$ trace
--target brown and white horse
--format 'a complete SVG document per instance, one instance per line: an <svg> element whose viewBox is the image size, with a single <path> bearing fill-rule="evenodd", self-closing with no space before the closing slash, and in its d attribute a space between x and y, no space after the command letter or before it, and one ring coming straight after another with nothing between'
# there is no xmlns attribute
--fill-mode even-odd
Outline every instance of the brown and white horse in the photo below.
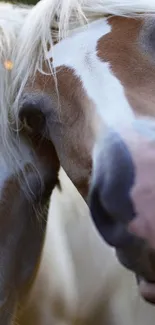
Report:
<svg viewBox="0 0 155 325"><path fill-rule="evenodd" d="M1 92L0 105L0 188L1 192L0 209L0 323L10 325L19 303L26 294L36 274L43 245L47 218L45 209L52 191L58 182L58 171L61 164L86 202L91 181L90 204L92 215L98 229L107 242L116 248L118 257L123 264L135 272L140 282L140 290L143 297L155 303L155 295L154 206L154 163L155 159L154 142L155 129L154 124L154 83L155 78L154 55L154 21L155 5L154 1L82 0L42 0L32 9L23 8L8 5L10 18L6 19L4 5L0 6L1 42L0 62L1 72L0 88ZM12 71L8 69L9 59L13 65ZM18 19L18 9L24 13Z"/></svg>
<svg viewBox="0 0 155 325"><path fill-rule="evenodd" d="M55 151L49 150L43 146L47 164L53 177L57 170L52 167L59 161L83 197L88 202L89 183L91 182L91 188L89 201L93 219L102 237L111 245L115 247L120 261L127 267L134 271L137 276L142 296L151 302L155 302L155 222L154 218L155 198L154 182L155 170L155 96L154 92L155 82L155 51L154 44L155 22L155 4L154 0L58 0L42 0L28 13L20 33L14 55L14 63L12 87L12 95L15 99L11 114L14 122L20 119L26 127L21 130L20 137L25 131L34 140L34 133L41 137L42 141L49 141L49 145L54 146ZM37 148L36 142L32 145Z"/></svg>

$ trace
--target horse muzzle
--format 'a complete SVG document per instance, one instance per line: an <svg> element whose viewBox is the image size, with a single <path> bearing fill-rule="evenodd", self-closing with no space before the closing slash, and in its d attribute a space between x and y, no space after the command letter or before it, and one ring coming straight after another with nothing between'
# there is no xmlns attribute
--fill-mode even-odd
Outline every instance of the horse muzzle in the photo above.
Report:
<svg viewBox="0 0 155 325"><path fill-rule="evenodd" d="M129 225L136 217L135 207L130 194L133 187L136 181L136 171L132 156L128 147L119 134L114 132L109 132L105 138L99 141L95 150L94 159L94 166L90 191L89 200L89 205L92 217L97 229L104 240L110 245L116 248L116 255L122 265L131 270L136 274L138 280L139 290L142 297L150 303L155 303L155 251L151 250L147 242L143 239L129 231Z"/></svg>

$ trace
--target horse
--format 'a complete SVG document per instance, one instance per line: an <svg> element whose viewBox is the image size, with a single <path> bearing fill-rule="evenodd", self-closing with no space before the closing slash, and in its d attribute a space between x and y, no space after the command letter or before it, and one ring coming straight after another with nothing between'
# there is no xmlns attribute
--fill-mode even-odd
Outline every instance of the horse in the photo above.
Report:
<svg viewBox="0 0 155 325"><path fill-rule="evenodd" d="M27 301L16 318L18 325L55 325L65 324L66 325L90 325L95 324L99 325L103 324L110 325L154 325L154 320L155 312L154 307L144 302L140 297L137 288L135 278L132 273L124 268L117 260L114 249L104 242L99 235L91 219L89 210L86 204L61 167L59 175L61 190L55 188L51 197L44 247L38 272Z"/></svg>
<svg viewBox="0 0 155 325"><path fill-rule="evenodd" d="M18 45L17 40L18 35L27 16L31 10L31 7L11 4L7 3L0 3L0 67L1 71L0 86L1 91L0 102L0 129L1 135L0 139L1 199L0 209L1 213L0 248L0 323L6 325L18 322L18 319L29 296L33 284L39 268L44 242L46 230L48 206L52 189L59 185L58 176L59 163L56 159L53 164L53 157L55 154L55 150L52 144L46 139L41 138L35 131L27 140L24 133L18 129L18 121L13 121L11 112L12 104L11 100L12 84L12 74L14 70L14 63ZM68 299L71 308L75 299L76 290L69 291L67 297L65 285L65 300ZM74 272L68 273L69 257L64 282L68 277L71 285L71 276ZM61 286L60 290L62 295L62 288L63 282L59 276ZM56 264L52 258L53 270ZM56 235L52 233L52 238L53 242ZM59 246L58 254L62 253ZM51 162L49 166L49 158L51 155ZM50 154L46 156L47 150ZM61 249L65 247L61 244ZM74 287L74 277L73 279L73 289ZM58 275L58 268L56 275Z"/></svg>
<svg viewBox="0 0 155 325"><path fill-rule="evenodd" d="M155 4L153 0L67 0L42 0L31 9L24 22L17 38L17 45L14 49L14 68L12 72L11 105L10 116L12 123L19 127L19 138L31 139L34 151L39 143L34 143L34 134L43 141L49 141L54 153L44 147L44 154L49 168L54 176L54 169L52 165L61 165L84 199L90 207L92 217L101 237L105 239L107 243L115 248L119 261L126 267L133 271L136 276L142 297L151 303L155 303L155 277L154 206L155 202L154 179L154 132L155 128L154 93L155 72L154 61L154 22Z"/></svg>
<svg viewBox="0 0 155 325"><path fill-rule="evenodd" d="M57 42L59 31L57 27L59 17L53 14L59 3L43 1L33 8L24 7L8 4L0 4L0 28L1 35L0 50L0 66L1 70L0 87L1 91L0 102L0 149L1 153L0 158L1 183L0 218L1 222L0 235L0 323L6 325L18 322L18 314L29 296L31 287L35 280L38 271L43 248L46 230L48 204L52 190L59 187L59 170L61 161L79 191L87 202L88 184L92 169L92 150L99 125L99 121L95 113L92 126L92 116L87 115L88 111L83 111L83 104L80 111L75 109L77 116L59 110L59 113L63 113L63 120L61 115L57 118L58 110L52 111L48 104L51 97L44 94L45 81L53 80L55 89L59 90L58 78L51 70L49 75L48 66L43 67L42 47L56 43L56 47L62 44ZM70 261L70 256L65 250L67 265L63 283L65 291L64 296L69 305L68 318L72 319L76 309L76 277L74 277L74 266ZM86 17L79 2L78 10L74 9L70 11L64 1L61 20L64 24L64 31L70 29L72 24L74 37L80 35L80 30L75 30ZM41 104L44 111L38 110L36 115L36 102L38 94L35 83L31 90L33 96L25 94L28 78L32 79L31 71L35 75L37 71L41 74L40 87ZM92 102L89 98L85 98L85 93L78 95L79 81L75 75L77 86L74 95L65 102L69 111L73 107L78 108L81 98L89 106L90 111L94 112L94 107ZM92 7L92 11L88 10L89 26L91 29L91 20L95 29L94 36L98 29L98 19L100 15L99 11ZM53 114L55 143L46 134L50 128L44 128L46 120L44 114L51 118L51 111ZM40 8L47 19L47 23L53 21L52 26L47 24L47 30L49 37L49 43L44 42L44 38L40 38L43 42L36 39L37 31L39 38L45 31L45 19L40 19L39 12ZM107 263L109 263L108 276L115 268L115 263L121 268L116 259L111 265L110 253L111 249L106 245L108 254ZM55 260L58 264L57 273L61 271L60 266L64 265L62 259L60 264L59 254L63 252L61 259L64 255L63 246L65 242L63 240ZM66 136L70 134L69 130L72 125L72 147L68 146L70 142L66 142ZM64 75L62 82L65 91L66 83L66 74L70 72L69 68ZM85 25L81 31L85 37L87 29ZM66 25L66 17L70 18L70 27ZM21 106L30 98L29 106ZM36 30L38 17L42 26L40 26ZM49 4L53 6L53 11L46 8ZM54 233L47 238L55 240ZM62 288L58 287L58 296L60 296ZM32 55L36 50L38 60ZM27 47L23 46L23 42L27 39ZM72 286L68 288L68 282L72 280ZM84 318L88 316L88 311L84 311ZM57 90L55 99L58 99L57 95L62 93ZM51 216L54 210L52 200L51 211ZM101 16L105 15L101 5ZM77 153L80 148L80 157L79 161ZM69 85L73 87L76 85L67 83L67 90ZM112 303L112 310L115 310L115 304ZM78 128L81 132L81 136L76 137L79 133ZM43 274L47 282L47 273ZM73 226L71 233L77 229ZM38 290L36 294L34 299L38 298ZM113 301L117 302L115 293ZM79 141L75 147L75 139ZM41 321L45 321L43 313ZM82 129L81 125L82 119L84 124ZM86 232L89 226L86 222ZM102 247L100 255L105 250ZM32 23L28 29L28 22ZM95 281L95 290L98 285ZM35 292L32 290L32 299ZM94 304L93 299L89 306ZM106 313L108 308L105 302ZM92 233L90 240L94 239ZM70 106L73 100L75 104ZM79 233L82 233L82 225ZM92 247L96 247L93 241ZM103 284L107 283L104 278ZM100 265L98 270L102 271ZM56 145L57 140L60 146ZM120 325L120 318L117 323ZM48 18L48 14L53 15ZM64 38L65 43L68 38ZM148 128L150 133L150 123ZM67 275L69 276L66 284ZM50 56L48 60L52 61ZM38 284L40 289L40 280Z"/></svg>
<svg viewBox="0 0 155 325"><path fill-rule="evenodd" d="M1 172L0 181L0 193L1 198L0 207L0 218L1 222L0 231L0 323L4 325L10 325L14 320L15 315L27 296L36 275L40 260L45 234L48 208L51 192L55 186L59 185L56 176L59 168L59 164L56 160L51 169L49 168L44 151L49 150L51 155L55 155L53 146L46 140L42 140L42 145L37 145L40 141L38 137L34 135L31 143L23 136L19 136L19 130L11 118L11 100L12 74L14 58L14 49L17 45L17 36L21 29L25 19L32 7L19 6L7 3L0 3L0 98L0 168ZM53 167L55 171L53 174Z"/></svg>

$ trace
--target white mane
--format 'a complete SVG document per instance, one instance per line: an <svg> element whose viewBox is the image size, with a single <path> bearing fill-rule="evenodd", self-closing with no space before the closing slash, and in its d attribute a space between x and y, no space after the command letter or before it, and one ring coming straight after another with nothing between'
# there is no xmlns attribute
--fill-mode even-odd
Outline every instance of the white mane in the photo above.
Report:
<svg viewBox="0 0 155 325"><path fill-rule="evenodd" d="M13 93L16 94L16 102L14 106L14 113L17 118L18 112L18 100L29 77L34 77L37 70L42 70L42 65L45 59L49 45L52 49L55 40L58 41L62 38L66 37L72 30L82 25L108 15L133 16L137 14L144 14L155 13L155 0L40 0L32 9L26 19L18 39L18 53L16 53L14 83ZM17 88L18 90L18 97L17 94ZM49 64L51 70L51 64Z"/></svg>
<svg viewBox="0 0 155 325"><path fill-rule="evenodd" d="M13 49L16 45L17 37L21 28L23 24L24 20L28 13L28 8L19 6L13 5L9 3L5 3L1 2L0 5L0 119L1 137L5 139L8 127L8 113L11 105L10 100L11 75L11 71L5 68L5 62L10 61L14 62L13 55Z"/></svg>
<svg viewBox="0 0 155 325"><path fill-rule="evenodd" d="M26 17L30 11L31 7L22 6L13 4L0 2L0 157L10 166L10 170L20 165L20 157L23 157L23 152L21 156L20 148L17 147L17 145L14 145L14 138L11 133L12 132L10 116L11 116L12 105L11 98L12 76L12 70L7 69L6 63L14 62L14 57L15 53L14 48L16 49L17 43L17 38Z"/></svg>

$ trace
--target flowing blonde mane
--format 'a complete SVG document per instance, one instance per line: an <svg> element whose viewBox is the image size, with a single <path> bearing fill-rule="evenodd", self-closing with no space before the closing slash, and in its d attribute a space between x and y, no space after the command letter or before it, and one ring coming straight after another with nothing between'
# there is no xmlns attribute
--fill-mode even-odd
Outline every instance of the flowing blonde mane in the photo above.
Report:
<svg viewBox="0 0 155 325"><path fill-rule="evenodd" d="M13 49L16 45L17 37L22 26L25 18L29 12L30 8L13 5L9 3L5 3L1 2L0 5L0 115L1 137L7 142L5 138L7 134L8 124L9 123L8 118L8 114L10 110L10 99L11 77L11 71L5 66L5 62L14 61L13 54Z"/></svg>
<svg viewBox="0 0 155 325"><path fill-rule="evenodd" d="M20 149L14 145L14 139L12 136L11 113L12 109L11 95L12 81L12 70L7 67L6 62L14 63L14 57L15 53L14 49L16 49L18 36L23 24L26 17L31 9L31 7L18 5L2 2L0 2L0 155L2 160L3 158L9 168L15 168L20 165L20 157L23 157L23 154L21 155Z"/></svg>

